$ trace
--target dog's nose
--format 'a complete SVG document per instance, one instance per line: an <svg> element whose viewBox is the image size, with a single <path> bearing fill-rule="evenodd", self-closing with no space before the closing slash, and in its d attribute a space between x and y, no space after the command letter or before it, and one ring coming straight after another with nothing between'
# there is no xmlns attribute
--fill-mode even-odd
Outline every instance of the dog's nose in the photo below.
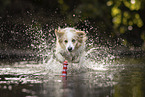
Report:
<svg viewBox="0 0 145 97"><path fill-rule="evenodd" d="M68 51L72 52L70 51L72 51L72 47L68 47Z"/></svg>

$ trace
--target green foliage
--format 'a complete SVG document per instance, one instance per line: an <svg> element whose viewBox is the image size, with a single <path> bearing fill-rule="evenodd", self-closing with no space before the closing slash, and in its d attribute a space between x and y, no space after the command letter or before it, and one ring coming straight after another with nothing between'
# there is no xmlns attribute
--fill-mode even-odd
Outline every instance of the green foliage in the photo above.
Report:
<svg viewBox="0 0 145 97"><path fill-rule="evenodd" d="M130 26L137 25L139 28L143 27L144 24L141 18L139 13L137 12L142 9L141 4L144 3L142 0L109 0L108 2L111 4L108 6L112 6L111 14L112 14L113 21L112 21L114 25L114 28L119 31L121 32L119 33L125 33L128 29L127 30L128 26Z"/></svg>

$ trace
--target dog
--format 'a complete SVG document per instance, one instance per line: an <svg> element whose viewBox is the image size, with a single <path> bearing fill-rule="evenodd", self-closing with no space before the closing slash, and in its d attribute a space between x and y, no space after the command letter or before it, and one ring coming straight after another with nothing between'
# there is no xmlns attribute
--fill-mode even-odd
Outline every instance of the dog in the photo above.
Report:
<svg viewBox="0 0 145 97"><path fill-rule="evenodd" d="M85 32L83 31L78 30L74 28L69 27L63 28L58 27L60 28L56 29L55 28L56 42L55 56L58 61L62 63L63 62L66 60L69 62L74 63L79 63L81 64L84 60L83 58L85 54L85 45L87 38Z"/></svg>

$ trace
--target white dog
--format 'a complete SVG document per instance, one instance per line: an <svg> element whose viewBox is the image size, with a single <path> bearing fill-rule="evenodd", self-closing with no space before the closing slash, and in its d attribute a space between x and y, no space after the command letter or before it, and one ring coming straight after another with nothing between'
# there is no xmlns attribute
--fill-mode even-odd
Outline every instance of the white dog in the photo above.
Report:
<svg viewBox="0 0 145 97"><path fill-rule="evenodd" d="M55 34L57 39L56 42L56 50L55 55L57 60L61 62L64 62L66 59L68 62L75 63L81 63L83 62L83 58L85 54L85 42L87 38L85 32L83 31L77 30L73 28L69 27L68 27L61 29L62 28L55 29Z"/></svg>

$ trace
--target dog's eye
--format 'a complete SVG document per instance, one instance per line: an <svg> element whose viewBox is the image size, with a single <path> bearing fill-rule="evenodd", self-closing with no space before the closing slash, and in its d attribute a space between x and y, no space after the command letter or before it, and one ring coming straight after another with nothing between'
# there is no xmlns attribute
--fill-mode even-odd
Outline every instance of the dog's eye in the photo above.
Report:
<svg viewBox="0 0 145 97"><path fill-rule="evenodd" d="M67 43L69 41L66 40L63 42Z"/></svg>
<svg viewBox="0 0 145 97"><path fill-rule="evenodd" d="M74 39L72 40L73 44L76 40Z"/></svg>

